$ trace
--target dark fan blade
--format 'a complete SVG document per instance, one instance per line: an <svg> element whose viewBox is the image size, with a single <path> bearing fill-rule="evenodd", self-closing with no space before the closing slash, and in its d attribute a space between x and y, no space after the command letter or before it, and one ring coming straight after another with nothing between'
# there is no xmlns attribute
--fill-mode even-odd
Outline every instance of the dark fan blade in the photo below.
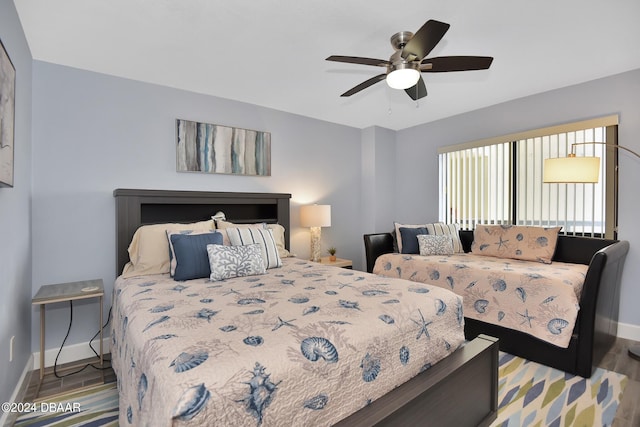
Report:
<svg viewBox="0 0 640 427"><path fill-rule="evenodd" d="M420 69L423 72L445 72L458 71L479 70L488 69L492 63L493 59L492 57L475 56L448 56L444 57L427 58L423 60Z"/></svg>
<svg viewBox="0 0 640 427"><path fill-rule="evenodd" d="M327 61L331 61L358 64L376 66L386 66L390 64L389 61L385 60L369 58L360 57L342 56L334 56L336 55L326 58Z"/></svg>
<svg viewBox="0 0 640 427"><path fill-rule="evenodd" d="M421 76L420 78L415 86L411 87L412 88L405 89L405 91L413 100L417 100L426 96L427 96L427 92L425 84Z"/></svg>
<svg viewBox="0 0 640 427"><path fill-rule="evenodd" d="M420 28L404 47L401 54L402 58L410 60L420 60L426 57L439 42L450 27L449 24L433 20L429 20Z"/></svg>
<svg viewBox="0 0 640 427"><path fill-rule="evenodd" d="M380 74L365 81L351 89L341 95L341 97L347 97L352 95L386 78L386 74Z"/></svg>

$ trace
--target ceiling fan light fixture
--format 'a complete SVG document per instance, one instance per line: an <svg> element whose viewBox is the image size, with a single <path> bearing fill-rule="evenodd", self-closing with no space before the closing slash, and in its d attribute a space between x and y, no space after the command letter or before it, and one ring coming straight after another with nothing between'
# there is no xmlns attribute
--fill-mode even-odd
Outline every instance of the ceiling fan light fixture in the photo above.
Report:
<svg viewBox="0 0 640 427"><path fill-rule="evenodd" d="M401 63L394 67L394 69L387 74L386 79L388 86L394 89L406 89L415 86L420 78L420 73L417 69L417 65L410 63Z"/></svg>

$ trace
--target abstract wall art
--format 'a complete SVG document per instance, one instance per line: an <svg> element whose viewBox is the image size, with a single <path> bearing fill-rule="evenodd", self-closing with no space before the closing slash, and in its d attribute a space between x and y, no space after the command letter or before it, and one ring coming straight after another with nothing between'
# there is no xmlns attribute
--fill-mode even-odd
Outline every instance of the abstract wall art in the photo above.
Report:
<svg viewBox="0 0 640 427"><path fill-rule="evenodd" d="M267 132L243 129L185 120L177 119L176 123L177 137L177 172L199 172L221 174L231 174L261 176L271 176L271 134Z"/></svg>
<svg viewBox="0 0 640 427"><path fill-rule="evenodd" d="M15 112L15 69L1 41L0 42L0 187L13 187L14 175L14 134Z"/></svg>

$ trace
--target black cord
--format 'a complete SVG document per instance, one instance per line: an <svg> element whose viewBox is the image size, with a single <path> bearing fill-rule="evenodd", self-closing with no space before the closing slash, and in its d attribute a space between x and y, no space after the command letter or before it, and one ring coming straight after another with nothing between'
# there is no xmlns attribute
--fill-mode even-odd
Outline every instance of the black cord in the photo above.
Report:
<svg viewBox="0 0 640 427"><path fill-rule="evenodd" d="M90 366L95 369L102 370L110 369L110 367L103 367L95 366L91 363L86 364L86 365L78 370L62 375L57 374L57 362L62 350L69 335L72 326L73 318L73 307L72 300L69 300L70 310L70 319L68 329L66 334L59 349L54 362L54 374L56 378L62 378L79 373L83 371ZM99 335L100 331L99 329L89 342L90 347L94 353L98 358L100 357L96 350L92 347L92 341ZM102 329L103 329L110 323L111 315L112 307L111 307L108 314L108 318ZM110 360L106 360L104 361L110 362Z"/></svg>

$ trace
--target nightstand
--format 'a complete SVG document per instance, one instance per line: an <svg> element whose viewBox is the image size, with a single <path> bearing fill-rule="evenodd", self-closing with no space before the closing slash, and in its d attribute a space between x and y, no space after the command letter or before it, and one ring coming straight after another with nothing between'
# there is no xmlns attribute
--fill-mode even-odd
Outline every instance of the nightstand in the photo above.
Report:
<svg viewBox="0 0 640 427"><path fill-rule="evenodd" d="M323 257L320 259L320 263L324 265L329 265L348 269L352 269L352 261L350 260L338 258L334 261L330 261L329 257Z"/></svg>
<svg viewBox="0 0 640 427"><path fill-rule="evenodd" d="M99 298L100 311L99 324L100 346L100 367L102 368L104 363L103 356L103 306L104 288L102 279L91 280L47 285L42 286L32 300L32 305L40 305L40 380L35 396L37 397L44 375L45 330L45 305L50 303L63 302L92 298Z"/></svg>

